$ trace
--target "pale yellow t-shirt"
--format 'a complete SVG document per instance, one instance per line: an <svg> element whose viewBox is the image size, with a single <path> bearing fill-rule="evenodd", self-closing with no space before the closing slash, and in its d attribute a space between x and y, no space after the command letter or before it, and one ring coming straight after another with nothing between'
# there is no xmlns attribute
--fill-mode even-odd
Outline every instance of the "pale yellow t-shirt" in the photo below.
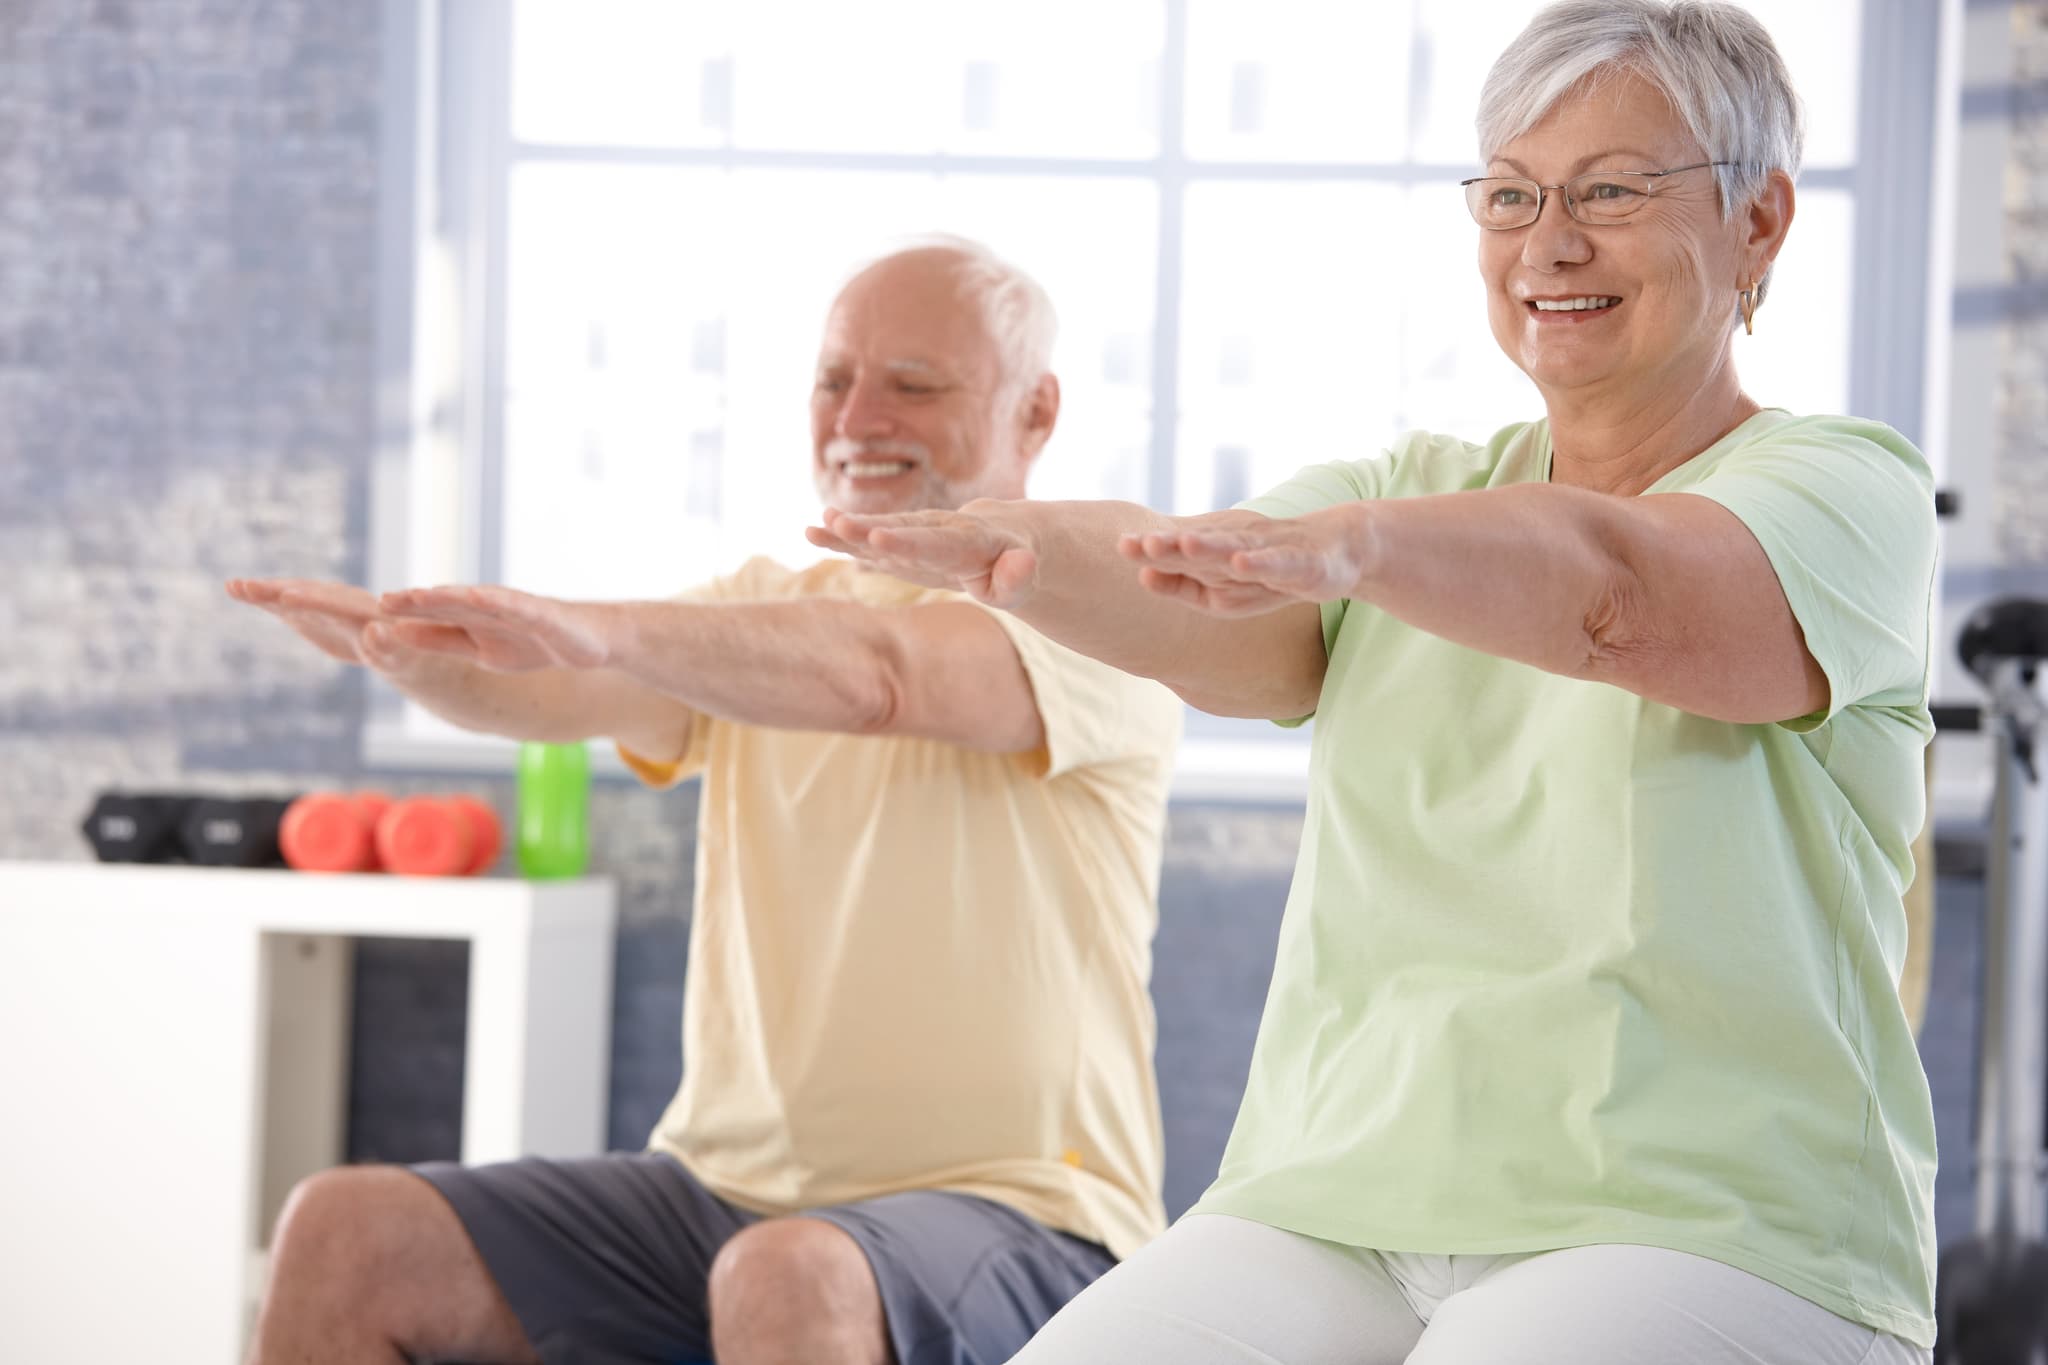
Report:
<svg viewBox="0 0 2048 1365"><path fill-rule="evenodd" d="M1039 752L1005 756L926 739L764 729L699 716L683 759L669 766L624 755L645 781L662 786L702 772L696 899L685 987L682 1084L651 1139L716 1193L741 1206L774 1215L926 1188L981 1195L1126 1255L1163 1228L1161 1123L1152 1063L1156 1027L1148 987L1168 782L1182 709L1170 692L1057 645L1006 613L990 612L1014 643L1035 694L1047 741ZM829 560L798 572L758 558L688 598L712 602L834 597L884 608L965 599Z"/></svg>

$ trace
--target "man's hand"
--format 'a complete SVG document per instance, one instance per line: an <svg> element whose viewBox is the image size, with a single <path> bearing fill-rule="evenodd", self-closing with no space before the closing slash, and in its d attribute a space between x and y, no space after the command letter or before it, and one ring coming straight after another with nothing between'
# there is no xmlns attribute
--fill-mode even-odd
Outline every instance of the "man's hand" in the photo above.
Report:
<svg viewBox="0 0 2048 1365"><path fill-rule="evenodd" d="M827 508L823 526L808 528L807 537L815 545L855 557L893 576L928 586L960 591L988 605L1013 610L1023 605L1036 589L1038 555L1035 537L1020 504L979 498L957 511L929 511L863 516Z"/></svg>
<svg viewBox="0 0 2048 1365"><path fill-rule="evenodd" d="M497 673L520 673L553 668L590 670L612 663L626 617L612 604L570 602L492 586L461 586L399 591L385 594L377 604L399 638L413 648L457 657Z"/></svg>
<svg viewBox="0 0 2048 1365"><path fill-rule="evenodd" d="M1122 535L1117 545L1120 555L1140 565L1140 580L1148 590L1218 617L1243 617L1268 613L1298 602L1320 603L1346 597L1354 590L1364 570L1365 530L1360 512L1363 503L1328 508L1298 518L1272 519L1240 510L1173 519L1172 529Z"/></svg>
<svg viewBox="0 0 2048 1365"><path fill-rule="evenodd" d="M632 605L573 604L494 588L443 588L389 594L381 600L358 587L308 580L232 580L226 585L230 596L273 613L331 658L372 668L408 697L457 727L522 740L574 742L602 735L615 737L639 754L661 761L683 754L694 720L690 706L644 682L607 668L610 635L597 626L610 623L629 641Z"/></svg>
<svg viewBox="0 0 2048 1365"><path fill-rule="evenodd" d="M376 599L367 591L347 584L299 579L232 579L225 585L230 597L270 612L325 654L341 662L365 666L389 676L403 675L420 662L419 652L409 646L391 621L380 612Z"/></svg>

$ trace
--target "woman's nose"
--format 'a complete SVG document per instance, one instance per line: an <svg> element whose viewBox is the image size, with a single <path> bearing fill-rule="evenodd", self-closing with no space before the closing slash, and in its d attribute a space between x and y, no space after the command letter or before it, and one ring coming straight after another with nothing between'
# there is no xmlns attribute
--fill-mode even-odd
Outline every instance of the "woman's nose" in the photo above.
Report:
<svg viewBox="0 0 2048 1365"><path fill-rule="evenodd" d="M1536 221L1524 229L1522 259L1532 269L1548 273L1565 264L1583 264L1590 256L1591 241L1584 226L1569 214L1563 188L1546 190Z"/></svg>

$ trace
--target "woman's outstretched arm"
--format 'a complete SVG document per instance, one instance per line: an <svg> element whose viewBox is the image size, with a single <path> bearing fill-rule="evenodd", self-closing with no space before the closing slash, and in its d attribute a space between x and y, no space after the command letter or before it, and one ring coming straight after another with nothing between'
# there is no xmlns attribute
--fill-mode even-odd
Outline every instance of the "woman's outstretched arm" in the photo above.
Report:
<svg viewBox="0 0 2048 1365"><path fill-rule="evenodd" d="M1132 673L1157 679L1198 708L1219 715L1280 719L1298 718L1316 710L1326 663L1319 611L1313 603L1276 599L1264 613L1227 619L1191 608L1147 586L1154 573L1135 561L1137 537L1205 528L1223 530L1268 520L1257 512L1231 511L1187 518L1171 518L1131 503L978 500L961 509L865 517L829 510L809 535L814 544L854 556L900 578L966 592L978 600L1013 612L1052 639Z"/></svg>

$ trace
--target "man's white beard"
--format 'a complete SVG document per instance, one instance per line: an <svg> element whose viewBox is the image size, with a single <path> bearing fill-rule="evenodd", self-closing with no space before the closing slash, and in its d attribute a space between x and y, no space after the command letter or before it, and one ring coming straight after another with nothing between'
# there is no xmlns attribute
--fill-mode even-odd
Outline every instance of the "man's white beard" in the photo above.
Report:
<svg viewBox="0 0 2048 1365"><path fill-rule="evenodd" d="M918 490L902 501L891 506L889 511L911 511L956 507L974 495L956 496L956 491L939 478L928 447L919 442L890 440L862 441L835 437L825 448L817 482L821 497L828 505L844 499L849 489L858 495L861 481L844 477L841 466L847 461L910 461L913 472L921 475Z"/></svg>

